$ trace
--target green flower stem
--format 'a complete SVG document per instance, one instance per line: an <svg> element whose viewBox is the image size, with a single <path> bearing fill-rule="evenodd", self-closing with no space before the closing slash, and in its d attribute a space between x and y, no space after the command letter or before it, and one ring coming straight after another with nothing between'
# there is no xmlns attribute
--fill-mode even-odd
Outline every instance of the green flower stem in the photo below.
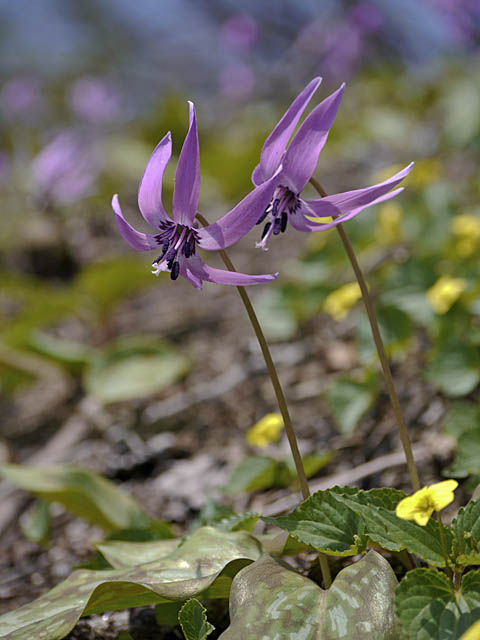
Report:
<svg viewBox="0 0 480 640"><path fill-rule="evenodd" d="M340 236L361 290L363 300L366 310L377 351L395 416L402 445L404 450L412 487L414 492L420 490L420 485L419 478L409 437L394 384L390 368L379 329L368 287L357 259L351 243L342 224L338 224L336 228ZM323 198L327 195L321 185L313 178L309 181Z"/></svg>
<svg viewBox="0 0 480 640"><path fill-rule="evenodd" d="M438 520L440 537L443 554L445 562L446 570L447 574L452 581L453 575L452 570L449 564L449 561L446 546L443 524L440 513L441 512L437 511L437 516Z"/></svg>
<svg viewBox="0 0 480 640"><path fill-rule="evenodd" d="M269 347L254 309L244 286L238 286L237 289L244 305L260 346L272 383L275 393L280 411L282 415L287 436L294 461L302 495L304 500L310 496L310 492L297 441L290 416L287 404L270 351ZM319 554L319 560L324 584L327 589L331 584L331 573L327 558L323 554ZM225 250L220 250L219 253L227 269L231 271L236 271L236 270ZM208 226L207 220L201 215L197 213L196 216L203 226Z"/></svg>

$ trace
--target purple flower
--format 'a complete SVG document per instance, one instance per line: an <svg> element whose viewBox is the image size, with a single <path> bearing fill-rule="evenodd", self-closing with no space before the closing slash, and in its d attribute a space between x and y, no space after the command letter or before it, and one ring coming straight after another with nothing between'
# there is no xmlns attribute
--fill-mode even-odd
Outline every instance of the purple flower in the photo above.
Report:
<svg viewBox="0 0 480 640"><path fill-rule="evenodd" d="M95 149L83 135L73 130L66 130L57 134L39 153L33 161L32 166L33 179L36 187L42 196L58 205L69 204L79 200L90 193L99 172L99 162Z"/></svg>
<svg viewBox="0 0 480 640"><path fill-rule="evenodd" d="M270 200L278 181L276 172L251 192L235 207L218 221L203 228L198 228L195 221L200 189L200 173L199 148L196 116L193 103L189 102L189 129L178 160L172 206L173 221L167 214L163 206L161 195L163 174L171 156L171 135L169 131L155 149L148 163L139 187L138 198L139 209L147 222L158 231L154 234L141 233L132 228L123 216L117 194L113 198L112 205L120 232L125 240L135 249L141 251L160 249L161 253L153 263L153 272L156 276L163 271L168 271L172 280L176 280L179 275L185 278L196 288L200 290L204 281L238 286L257 284L275 279L278 274L253 276L209 267L197 254L197 248L213 251L225 248L235 243L253 227L258 217L258 210L264 209Z"/></svg>
<svg viewBox="0 0 480 640"><path fill-rule="evenodd" d="M114 120L119 117L120 111L119 97L115 90L106 82L98 78L92 77L82 77L75 82L70 89L69 100L71 106L76 115L91 122L98 123L106 122Z"/></svg>
<svg viewBox="0 0 480 640"><path fill-rule="evenodd" d="M389 191L401 182L410 171L413 163L383 182L366 188L340 193L314 200L305 200L301 198L301 192L314 173L320 152L325 144L339 106L344 89L344 84L336 91L316 106L299 128L287 148L287 144L305 108L321 82L321 78L314 78L294 100L263 145L260 162L254 170L252 176L253 183L257 186L277 175L278 181L273 197L256 223L259 224L266 220L261 241L256 245L266 250L266 244L271 235L276 235L286 230L288 221L299 231L320 231L328 229L357 215L366 207L388 199L398 194L403 188ZM334 217L332 222L317 222L311 218Z"/></svg>

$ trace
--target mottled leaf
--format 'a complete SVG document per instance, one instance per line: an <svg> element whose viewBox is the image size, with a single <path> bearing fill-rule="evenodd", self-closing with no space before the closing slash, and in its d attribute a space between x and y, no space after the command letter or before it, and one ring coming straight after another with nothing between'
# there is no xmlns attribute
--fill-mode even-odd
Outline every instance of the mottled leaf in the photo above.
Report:
<svg viewBox="0 0 480 640"><path fill-rule="evenodd" d="M48 501L58 502L67 510L91 523L101 527L106 531L110 531L148 524L149 518L133 498L118 488L110 481L94 472L70 465L54 465L46 467L30 467L5 463L0 465L0 473L11 483L24 490L35 494Z"/></svg>
<svg viewBox="0 0 480 640"><path fill-rule="evenodd" d="M480 570L471 571L464 576L461 583L461 587L458 591L454 591L452 584L444 573L431 569L416 569L409 572L399 585L396 594L397 613L401 624L409 638L417 640L457 640L480 616Z"/></svg>
<svg viewBox="0 0 480 640"><path fill-rule="evenodd" d="M234 564L236 571L245 566L245 562L258 559L261 554L260 544L247 532L228 532L218 531L210 527L203 527L196 531L168 555L139 566L100 571L77 570L66 580L34 601L0 617L0 638L15 640L57 640L64 637L73 628L80 616L120 609L178 600L184 600L202 593L207 593L209 597L215 597L215 581L224 574L230 582L232 576L228 569ZM224 595L226 583L217 588Z"/></svg>
<svg viewBox="0 0 480 640"><path fill-rule="evenodd" d="M186 640L205 640L208 635L214 630L214 626L207 621L206 610L200 602L194 598L190 598L183 606L180 610L178 615L178 619Z"/></svg>
<svg viewBox="0 0 480 640"><path fill-rule="evenodd" d="M102 350L97 350L91 360L84 374L84 383L87 391L105 403L124 401L151 395L160 391L177 381L187 373L190 367L190 361L171 344L166 341L139 336L120 339Z"/></svg>
<svg viewBox="0 0 480 640"><path fill-rule="evenodd" d="M233 581L230 602L230 627L220 636L221 640L247 640L295 638L306 640L396 640L394 602L394 593L397 582L389 563L375 551L369 551L367 555L358 562L340 571L329 590L325 591L309 579L300 575L287 566L266 555L240 572Z"/></svg>

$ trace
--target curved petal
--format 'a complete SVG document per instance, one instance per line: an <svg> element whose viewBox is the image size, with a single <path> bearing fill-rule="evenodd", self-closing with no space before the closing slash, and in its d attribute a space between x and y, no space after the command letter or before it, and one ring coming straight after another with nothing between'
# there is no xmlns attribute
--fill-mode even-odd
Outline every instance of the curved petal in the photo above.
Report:
<svg viewBox="0 0 480 640"><path fill-rule="evenodd" d="M360 189L336 194L313 201L306 201L308 206L314 213L313 215L323 216L326 215L336 215L329 212L325 212L332 204L342 215L360 207L368 206L401 182L406 177L413 167L413 162L393 176L382 182L367 188Z"/></svg>
<svg viewBox="0 0 480 640"><path fill-rule="evenodd" d="M200 167L198 133L195 109L193 103L189 101L189 128L180 155L177 166L173 199L173 217L175 222L181 224L191 226L193 222L197 209L200 191Z"/></svg>
<svg viewBox="0 0 480 640"><path fill-rule="evenodd" d="M300 193L313 174L317 165L319 155L325 144L331 127L335 118L344 92L345 84L343 83L340 88L320 103L308 116L297 131L286 152L283 164L284 168L283 174L288 180L288 186L296 193Z"/></svg>
<svg viewBox="0 0 480 640"><path fill-rule="evenodd" d="M187 274L189 273L201 281L238 286L244 286L258 284L271 281L278 277L278 273L266 275L257 275L253 276L241 273L224 270L211 267L196 255L193 260L189 259L186 263Z"/></svg>
<svg viewBox="0 0 480 640"><path fill-rule="evenodd" d="M403 191L403 186L379 197L372 201L347 213L342 215L340 210L330 205L326 207L321 207L322 200L305 202L308 207L303 207L293 215L288 218L293 227L299 231L308 232L325 231L351 219L357 215L366 208L390 199L394 197ZM317 222L310 220L305 216L326 218L324 217L330 216L336 218L330 222ZM311 205L319 205L318 207Z"/></svg>
<svg viewBox="0 0 480 640"><path fill-rule="evenodd" d="M156 147L153 152L147 164L139 187L138 196L138 203L140 211L147 222L154 228L161 228L161 223L169 220L161 199L163 174L171 156L172 143L171 142L171 134L169 131Z"/></svg>
<svg viewBox="0 0 480 640"><path fill-rule="evenodd" d="M303 112L311 98L322 81L321 77L315 77L294 100L281 119L267 138L263 146L261 153L260 162L254 170L252 174L252 181L257 186L261 184L275 173L280 163L289 139L293 132Z"/></svg>
<svg viewBox="0 0 480 640"><path fill-rule="evenodd" d="M206 250L217 250L225 248L233 244L249 232L251 228L255 225L272 198L282 170L281 164L276 173L268 180L254 189L238 204L229 212L218 221L208 226L197 230L198 242L199 247Z"/></svg>
<svg viewBox="0 0 480 640"><path fill-rule="evenodd" d="M130 224L125 219L121 210L117 194L114 194L112 201L112 206L115 214L115 218L120 232L125 241L136 250L145 251L158 248L159 244L155 235L152 235L139 232L132 228Z"/></svg>

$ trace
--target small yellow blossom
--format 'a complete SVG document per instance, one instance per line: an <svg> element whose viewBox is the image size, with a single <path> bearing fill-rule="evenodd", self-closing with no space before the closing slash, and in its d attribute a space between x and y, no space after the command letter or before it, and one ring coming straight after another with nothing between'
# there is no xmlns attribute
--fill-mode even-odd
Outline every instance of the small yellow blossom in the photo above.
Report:
<svg viewBox="0 0 480 640"><path fill-rule="evenodd" d="M439 512L454 500L454 490L458 487L458 482L454 480L447 480L423 488L416 492L412 495L401 500L396 507L396 513L397 517L408 520L414 520L418 525L425 526L428 522L434 510Z"/></svg>
<svg viewBox="0 0 480 640"><path fill-rule="evenodd" d="M379 208L377 216L377 222L375 232L376 237L379 242L384 245L389 245L394 244L400 240L402 236L401 224L402 208L397 202L388 202Z"/></svg>
<svg viewBox="0 0 480 640"><path fill-rule="evenodd" d="M247 431L246 438L248 444L263 448L279 439L284 425L282 416L277 413L270 413L266 415L252 427Z"/></svg>
<svg viewBox="0 0 480 640"><path fill-rule="evenodd" d="M480 640L480 620L476 622L467 629L462 635L459 640Z"/></svg>
<svg viewBox="0 0 480 640"><path fill-rule="evenodd" d="M455 248L457 253L460 257L468 257L473 254L480 243L480 217L468 214L462 214L456 216L451 219L451 230L455 238L456 242Z"/></svg>
<svg viewBox="0 0 480 640"><path fill-rule="evenodd" d="M448 311L459 298L461 294L467 287L467 282L462 278L453 278L449 276L441 276L433 286L426 293L428 301L429 301L435 313L442 315Z"/></svg>
<svg viewBox="0 0 480 640"><path fill-rule="evenodd" d="M346 317L351 309L361 297L361 291L357 282L353 282L344 285L329 294L326 298L323 305L323 310L335 319L335 320L340 321Z"/></svg>

